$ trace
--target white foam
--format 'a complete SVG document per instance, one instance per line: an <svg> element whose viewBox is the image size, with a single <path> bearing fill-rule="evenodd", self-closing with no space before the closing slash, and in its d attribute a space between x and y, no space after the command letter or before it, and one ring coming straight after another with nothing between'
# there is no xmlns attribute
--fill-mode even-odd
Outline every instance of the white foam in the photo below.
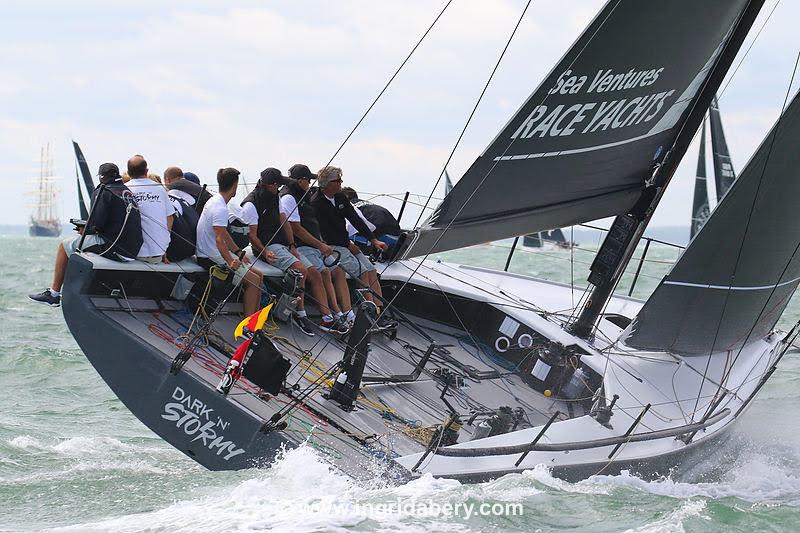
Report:
<svg viewBox="0 0 800 533"><path fill-rule="evenodd" d="M627 530L631 532L642 533L656 532L661 533L683 533L686 531L684 527L684 521L689 518L700 517L707 519L702 513L706 507L706 502L703 500L690 500L685 502L677 509L664 518L643 526Z"/></svg>

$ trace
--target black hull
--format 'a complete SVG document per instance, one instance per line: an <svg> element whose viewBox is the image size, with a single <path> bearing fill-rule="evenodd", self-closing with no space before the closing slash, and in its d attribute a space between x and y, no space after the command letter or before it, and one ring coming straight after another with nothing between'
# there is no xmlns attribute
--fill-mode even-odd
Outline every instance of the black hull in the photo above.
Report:
<svg viewBox="0 0 800 533"><path fill-rule="evenodd" d="M61 235L61 227L56 228L51 226L46 226L33 223L29 227L29 235L36 237L57 237Z"/></svg>
<svg viewBox="0 0 800 533"><path fill-rule="evenodd" d="M91 280L92 268L89 262L75 253L69 261L67 280L63 289L63 311L68 327L89 361L112 390L132 413L146 426L183 453L210 470L232 470L264 465L272 460L283 446L293 447L297 444L275 432L267 434L260 430L264 421L237 408L230 402L186 371L174 375L170 373L170 363L159 351L145 344L96 309L85 292ZM189 416L191 406L195 401L199 416Z"/></svg>

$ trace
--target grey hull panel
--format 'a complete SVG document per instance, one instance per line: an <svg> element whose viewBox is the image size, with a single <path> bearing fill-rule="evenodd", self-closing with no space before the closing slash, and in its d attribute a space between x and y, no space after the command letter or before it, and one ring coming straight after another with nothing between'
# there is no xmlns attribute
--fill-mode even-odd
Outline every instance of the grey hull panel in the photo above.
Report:
<svg viewBox="0 0 800 533"><path fill-rule="evenodd" d="M213 470L231 470L263 465L270 462L283 446L293 447L293 443L279 433L266 434L260 431L263 421L235 406L219 394L184 371L172 376L169 371L169 361L156 349L143 343L94 307L84 290L90 280L92 269L90 263L76 254L70 259L66 283L63 290L63 311L68 327L89 361L112 390L132 413L145 425L173 446L207 468Z"/></svg>

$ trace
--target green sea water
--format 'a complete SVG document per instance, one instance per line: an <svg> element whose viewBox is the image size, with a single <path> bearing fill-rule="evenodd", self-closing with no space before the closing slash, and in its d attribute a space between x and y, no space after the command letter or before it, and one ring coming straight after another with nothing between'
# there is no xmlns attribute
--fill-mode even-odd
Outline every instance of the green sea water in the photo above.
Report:
<svg viewBox="0 0 800 533"><path fill-rule="evenodd" d="M49 285L56 240L0 236L0 482L0 531L536 531L797 531L800 526L800 360L789 355L733 431L731 438L705 459L669 478L647 482L630 475L597 476L575 484L553 478L544 466L480 485L424 477L401 487L363 486L332 470L308 448L288 452L271 469L230 472L208 472L148 431L113 395L82 354L66 328L60 311L28 302L25 295ZM516 252L510 270L566 282L575 279L577 301L585 284L592 242L572 252L566 251ZM407 510L419 505L521 503L522 515L473 516L363 511L369 506L398 503ZM678 254L674 249L654 245L637 281L633 296L645 298ZM505 264L508 242L441 255L442 259L498 268ZM800 318L800 310L794 300L779 324L786 329ZM636 261L619 288L626 294L633 279Z"/></svg>

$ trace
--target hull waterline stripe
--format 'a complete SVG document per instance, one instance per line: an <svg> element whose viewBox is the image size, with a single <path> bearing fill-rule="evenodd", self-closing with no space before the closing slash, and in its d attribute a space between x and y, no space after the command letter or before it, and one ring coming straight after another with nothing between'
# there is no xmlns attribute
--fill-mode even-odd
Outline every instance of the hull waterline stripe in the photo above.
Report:
<svg viewBox="0 0 800 533"><path fill-rule="evenodd" d="M750 287L742 286L743 287L719 285L699 284L686 282L670 281L664 281L664 285L671 285L710 289L727 290L747 291L773 289L800 281L800 277L777 284L761 286L748 286Z"/></svg>

